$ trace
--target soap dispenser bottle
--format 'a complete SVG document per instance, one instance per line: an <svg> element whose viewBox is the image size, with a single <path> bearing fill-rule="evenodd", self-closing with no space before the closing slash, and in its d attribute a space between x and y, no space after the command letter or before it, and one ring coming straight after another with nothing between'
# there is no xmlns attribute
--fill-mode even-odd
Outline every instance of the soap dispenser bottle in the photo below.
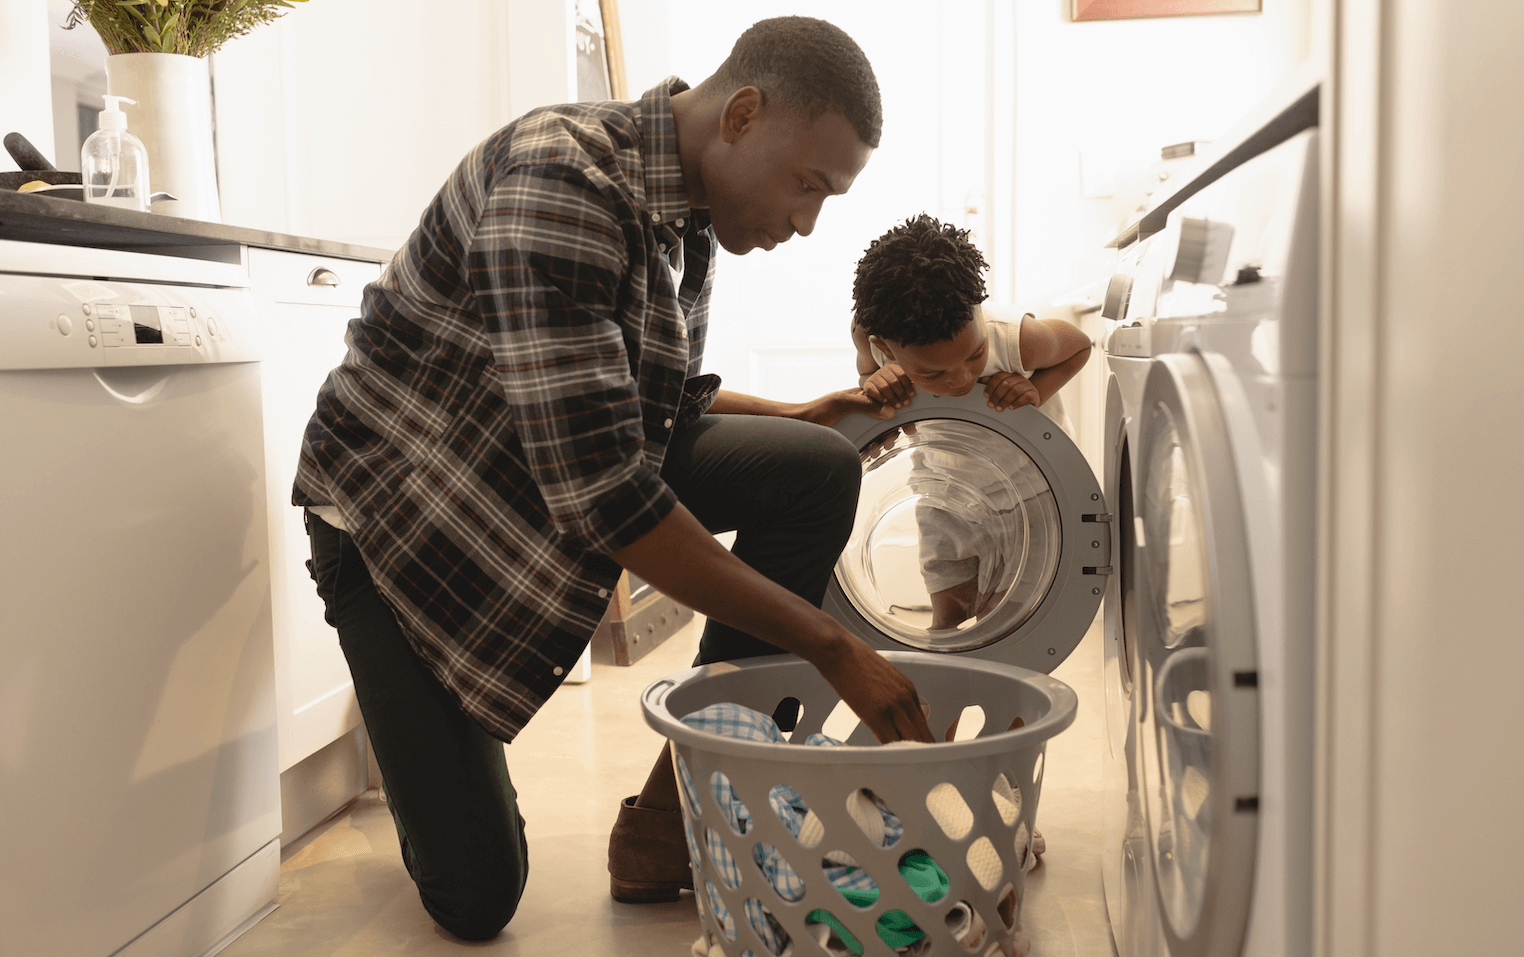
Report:
<svg viewBox="0 0 1524 957"><path fill-rule="evenodd" d="M148 160L143 142L127 130L126 117L119 107L121 101L135 104L134 100L124 97L105 95L106 109L99 113L99 128L84 141L81 152L81 171L85 200L90 202L147 212L149 191Z"/></svg>

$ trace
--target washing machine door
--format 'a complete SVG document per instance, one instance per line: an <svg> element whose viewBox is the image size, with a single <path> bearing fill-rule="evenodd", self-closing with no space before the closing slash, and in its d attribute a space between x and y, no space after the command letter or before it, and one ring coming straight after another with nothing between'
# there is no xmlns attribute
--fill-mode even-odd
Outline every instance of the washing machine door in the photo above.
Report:
<svg viewBox="0 0 1524 957"><path fill-rule="evenodd" d="M846 416L836 427L860 450L864 477L855 527L827 591L823 607L872 647L963 654L1049 672L1073 650L1095 617L1110 569L1109 517L1092 467L1067 435L1044 414L1031 406L996 413L978 390L960 398L920 394L890 421L863 415Z"/></svg>
<svg viewBox="0 0 1524 957"><path fill-rule="evenodd" d="M1140 780L1161 929L1173 957L1240 954L1250 910L1258 826L1259 750L1256 635L1244 503L1223 408L1206 363L1196 354L1158 356L1148 374L1140 413L1137 559L1140 584L1138 656Z"/></svg>

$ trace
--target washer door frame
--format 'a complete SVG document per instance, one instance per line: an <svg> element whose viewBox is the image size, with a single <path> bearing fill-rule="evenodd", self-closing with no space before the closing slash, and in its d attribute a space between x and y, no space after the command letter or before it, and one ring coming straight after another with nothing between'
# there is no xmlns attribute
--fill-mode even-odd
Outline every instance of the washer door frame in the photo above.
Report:
<svg viewBox="0 0 1524 957"><path fill-rule="evenodd" d="M1060 526L1059 563L1046 598L1013 633L980 648L954 652L925 652L981 658L1048 673L1067 658L1089 629L1101 604L1111 569L1111 534L1106 524L1107 506L1093 468L1076 445L1051 418L1032 406L1000 412L990 408L980 388L960 397L933 396L922 391L892 418L881 419L861 413L845 416L835 427L860 452L884 431L923 420L950 419L983 426L1015 443L1040 470L1052 490ZM868 622L847 597L833 572L821 607L871 647L888 650L917 650L888 636Z"/></svg>
<svg viewBox="0 0 1524 957"><path fill-rule="evenodd" d="M1200 650L1205 657L1211 699L1209 796L1212 825L1200 907L1189 935L1178 934L1167 910L1156 847L1150 852L1160 930L1173 957L1205 957L1242 952L1252 904L1259 829L1260 756L1257 622L1244 497L1223 402L1206 359L1196 353L1173 353L1156 357L1149 371L1139 414L1139 440L1136 463L1140 499L1134 504L1147 529L1154 529L1148 495L1150 471L1161 440L1158 407L1167 411L1185 456L1195 496L1201 500L1196 516L1207 550L1203 572L1209 616L1201 630L1207 637ZM1146 697L1140 712L1140 787L1152 842L1159 795L1144 753L1151 747L1157 752L1165 661L1196 650L1190 647L1169 648L1158 638L1155 609L1142 608L1139 636L1143 672L1136 676ZM1145 602L1152 602L1159 571L1151 564L1146 543L1139 548L1138 570Z"/></svg>

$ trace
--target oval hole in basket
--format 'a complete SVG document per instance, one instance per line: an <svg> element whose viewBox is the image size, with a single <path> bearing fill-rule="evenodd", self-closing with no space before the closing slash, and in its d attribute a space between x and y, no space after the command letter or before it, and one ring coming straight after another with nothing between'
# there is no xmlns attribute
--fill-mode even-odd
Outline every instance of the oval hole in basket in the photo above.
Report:
<svg viewBox="0 0 1524 957"><path fill-rule="evenodd" d="M1035 787L1040 785L1042 778L1045 765L1045 752L1040 751L1035 761L1032 780Z"/></svg>
<svg viewBox="0 0 1524 957"><path fill-rule="evenodd" d="M804 713L804 708L801 702L796 697L786 697L780 701L773 711L772 716L780 731L787 733L794 731Z"/></svg>
<svg viewBox="0 0 1524 957"><path fill-rule="evenodd" d="M843 742L847 740L860 724L860 720L847 703L843 700L837 703L826 720L822 728L822 733L828 737Z"/></svg>
<svg viewBox="0 0 1524 957"><path fill-rule="evenodd" d="M1003 877L1003 868L997 850L987 836L981 836L969 846L966 856L966 862L971 873L986 891L992 891Z"/></svg>
<svg viewBox="0 0 1524 957"><path fill-rule="evenodd" d="M969 806L955 786L946 781L935 786L927 793L926 800L927 809L947 837L953 840L960 840L968 835L972 828L974 820L973 813Z"/></svg>
<svg viewBox="0 0 1524 957"><path fill-rule="evenodd" d="M1019 914L1020 901L1014 885L1008 884L1002 893L997 903L997 911L1007 930L1013 929Z"/></svg>
<svg viewBox="0 0 1524 957"><path fill-rule="evenodd" d="M743 818L749 821L753 819L748 809L735 792L727 776L723 772L717 771L710 776L710 787L712 796L723 817L732 830L738 835L744 834L740 822Z"/></svg>
<svg viewBox="0 0 1524 957"><path fill-rule="evenodd" d="M917 848L908 851L900 857L897 867L900 875L917 895L928 903L934 903L946 896L949 888L949 879L943 868L934 861L924 849Z"/></svg>
<svg viewBox="0 0 1524 957"><path fill-rule="evenodd" d="M800 900L805 894L805 885L801 876L789 863L775 846L765 843L757 843L753 849L753 859L765 880L782 899L793 902Z"/></svg>
<svg viewBox="0 0 1524 957"><path fill-rule="evenodd" d="M739 888L741 881L740 872L730 852L713 828L705 828L705 844L710 860L723 883L732 890Z"/></svg>
<svg viewBox="0 0 1524 957"><path fill-rule="evenodd" d="M978 948L988 938L988 927L981 914L965 900L953 907L944 917L944 924L949 932L967 949ZM1004 957L1003 952L997 950L998 957Z"/></svg>
<svg viewBox="0 0 1524 957"><path fill-rule="evenodd" d="M830 940L827 947L827 953L836 954L845 951L855 954L861 954L863 950L861 943L833 914L823 909L817 909L810 914L806 921L806 925L825 924L830 928ZM815 914L823 915L827 920L817 919Z"/></svg>
<svg viewBox="0 0 1524 957"><path fill-rule="evenodd" d="M827 883L839 893L849 905L861 909L870 907L878 898L881 890L872 875L860 867L850 855L840 851L830 851L823 855L821 867Z"/></svg>
<svg viewBox="0 0 1524 957"><path fill-rule="evenodd" d="M812 848L818 845L824 836L824 826L818 815L813 814L798 791L787 784L778 784L769 790L769 804L782 823L796 838L803 847Z"/></svg>
<svg viewBox="0 0 1524 957"><path fill-rule="evenodd" d="M749 898L745 901L744 909L748 923L764 944L768 952L777 957L783 952L787 935L768 909L757 898Z"/></svg>
<svg viewBox="0 0 1524 957"><path fill-rule="evenodd" d="M696 869L702 869L702 857L693 828L692 818L684 815L683 822L685 837L690 855L690 860Z"/></svg>
<svg viewBox="0 0 1524 957"><path fill-rule="evenodd" d="M1014 843L1016 867L1025 871L1030 851L1031 838L1026 824L1024 821L1018 828L1015 835Z"/></svg>
<svg viewBox="0 0 1524 957"><path fill-rule="evenodd" d="M1008 827L1015 826L1020 811L1021 797L1019 790L1013 787L1005 774L1001 773L996 776L991 789L991 798L1004 824Z"/></svg>
<svg viewBox="0 0 1524 957"><path fill-rule="evenodd" d="M966 706L948 729L944 738L948 742L970 740L976 738L983 728L986 721L986 716L982 707L976 704Z"/></svg>
<svg viewBox="0 0 1524 957"><path fill-rule="evenodd" d="M715 889L713 883L706 880L705 885L707 891L710 908L717 924L728 939L735 940L737 935L737 928L734 920L723 900Z"/></svg>
<svg viewBox="0 0 1524 957"><path fill-rule="evenodd" d="M692 818L700 817L702 812L701 805L697 791L682 755L680 753L676 755L677 776L680 786L680 792L685 804L685 809Z"/></svg>
<svg viewBox="0 0 1524 957"><path fill-rule="evenodd" d="M903 910L892 910L881 915L875 929L879 937L891 948L898 950L905 948L916 941L924 938L924 933Z"/></svg>
<svg viewBox="0 0 1524 957"><path fill-rule="evenodd" d="M903 837L904 827L897 815L879 798L867 789L858 789L848 793L845 804L846 812L873 846L891 848Z"/></svg>

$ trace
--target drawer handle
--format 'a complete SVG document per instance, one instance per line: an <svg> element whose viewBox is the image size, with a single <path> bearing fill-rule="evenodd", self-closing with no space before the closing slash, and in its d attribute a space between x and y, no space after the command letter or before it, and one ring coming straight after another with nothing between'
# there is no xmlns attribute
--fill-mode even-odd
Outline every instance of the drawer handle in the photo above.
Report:
<svg viewBox="0 0 1524 957"><path fill-rule="evenodd" d="M308 286L331 286L335 287L341 285L341 278L337 273L325 267L317 267L308 275L307 282Z"/></svg>

